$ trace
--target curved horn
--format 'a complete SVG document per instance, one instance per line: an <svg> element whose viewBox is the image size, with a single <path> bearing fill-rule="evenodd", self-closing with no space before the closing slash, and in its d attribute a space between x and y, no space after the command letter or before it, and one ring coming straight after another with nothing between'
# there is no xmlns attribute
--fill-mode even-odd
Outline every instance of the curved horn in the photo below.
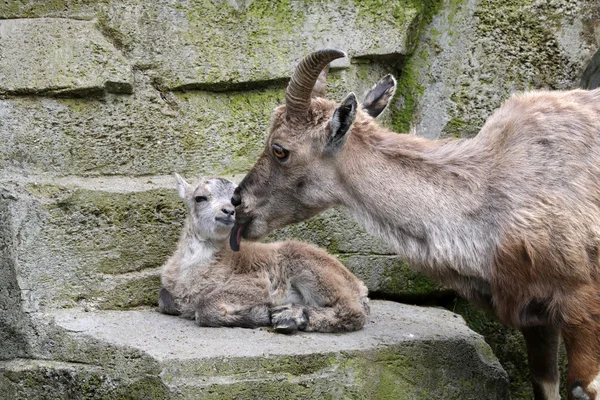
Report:
<svg viewBox="0 0 600 400"><path fill-rule="evenodd" d="M304 113L310 106L311 93L319 75L324 68L332 61L347 56L344 52L333 49L323 49L312 53L302 59L294 71L285 93L286 107L288 117Z"/></svg>

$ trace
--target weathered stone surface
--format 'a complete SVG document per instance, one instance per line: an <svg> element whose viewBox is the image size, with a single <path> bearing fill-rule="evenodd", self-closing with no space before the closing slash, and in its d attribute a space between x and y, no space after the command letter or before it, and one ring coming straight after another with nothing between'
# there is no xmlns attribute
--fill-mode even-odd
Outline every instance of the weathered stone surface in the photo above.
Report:
<svg viewBox="0 0 600 400"><path fill-rule="evenodd" d="M600 9L596 0L583 0L579 1L559 0L550 2L519 0L465 1L443 0L439 7L439 11L420 38L418 47L406 64L399 81L396 125L397 131L406 131L414 125L418 134L431 138L442 136L460 136L467 137L475 135L489 116L511 93L531 89L565 89L578 87L585 66L600 43L600 39L594 35L594 27L600 20Z"/></svg>
<svg viewBox="0 0 600 400"><path fill-rule="evenodd" d="M105 91L115 93L132 93L133 76L129 63L95 27L93 22L56 18L41 18L39 19L22 19L0 20L0 93L17 94L45 93L80 96L91 93L99 94Z"/></svg>
<svg viewBox="0 0 600 400"><path fill-rule="evenodd" d="M31 327L29 319L22 309L23 298L26 294L21 291L17 268L16 249L17 233L13 228L17 218L13 207L16 199L5 189L0 189L0 312L0 340L2 344L0 352L0 360L26 356L29 352L27 338L27 333Z"/></svg>
<svg viewBox="0 0 600 400"><path fill-rule="evenodd" d="M39 18L67 18L83 20L92 20L97 15L98 7L103 4L107 4L110 0L54 0L42 1L20 0L11 0L0 3L0 19Z"/></svg>
<svg viewBox="0 0 600 400"><path fill-rule="evenodd" d="M395 254L392 248L378 239L367 233L355 220L349 211L341 208L326 211L321 214L316 216L305 222L285 227L273 233L270 237L274 240L281 240L293 238L317 244L319 246L325 248L332 253L351 253L385 255L391 255Z"/></svg>
<svg viewBox="0 0 600 400"><path fill-rule="evenodd" d="M5 362L0 362L0 385L4 398L14 400L43 400L118 399L164 399L168 398L167 390L158 377L146 377L142 376L134 380L124 379L122 375L110 368L105 368L85 363L74 363L54 361L25 359L17 359Z"/></svg>
<svg viewBox="0 0 600 400"><path fill-rule="evenodd" d="M287 80L295 61L316 48L330 47L344 49L350 56L373 57L406 55L411 52L411 39L419 22L421 3L409 1L401 4L382 1L367 2L351 1L299 2L225 1L192 0L184 1L163 0L150 2L114 1L100 19L107 33L120 43L139 68L146 68L156 73L156 78L169 89L196 88L215 90L255 86L261 82ZM348 60L343 60L333 65L347 65Z"/></svg>
<svg viewBox="0 0 600 400"><path fill-rule="evenodd" d="M422 399L509 399L506 375L481 337L468 329L460 317L442 309L412 307L395 303L374 301L369 323L362 331L345 334L323 334L305 333L289 336L280 335L264 330L198 328L193 322L144 310L121 312L85 312L73 310L62 310L48 314L56 323L66 337L56 342L56 347L61 347L61 341L89 356L83 365L62 362L18 361L0 363L0 391L14 394L14 399L35 398L46 388L60 399L68 389L72 399L101 399L122 389L121 383L130 385L144 377L150 382L145 393L154 390L158 397L185 399L233 397L242 399L261 398L339 398L358 397L368 399L391 398ZM115 371L120 371L124 377L122 382L114 381ZM126 357L133 357L135 365L127 366ZM160 381L169 391L161 391Z"/></svg>

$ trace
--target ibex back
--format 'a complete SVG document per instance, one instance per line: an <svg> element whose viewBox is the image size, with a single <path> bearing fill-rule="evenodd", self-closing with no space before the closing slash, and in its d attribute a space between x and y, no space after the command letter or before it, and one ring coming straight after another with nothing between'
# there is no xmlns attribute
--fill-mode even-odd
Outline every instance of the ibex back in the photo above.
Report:
<svg viewBox="0 0 600 400"><path fill-rule="evenodd" d="M321 50L301 60L286 91L286 104L275 110L265 150L236 191L232 200L237 212L233 246L238 247L241 238L256 239L281 226L301 221L332 206L345 205L370 231L386 240L413 266L497 315L503 323L520 328L526 340L536 400L559 399L557 354L560 335L565 342L569 362L567 389L571 400L599 399L600 383L600 90L540 91L514 96L490 117L475 138L432 141L413 135L399 135L378 126L371 115L360 108L353 93L339 104L316 96L310 91L322 69L332 60L345 55L338 50Z"/></svg>

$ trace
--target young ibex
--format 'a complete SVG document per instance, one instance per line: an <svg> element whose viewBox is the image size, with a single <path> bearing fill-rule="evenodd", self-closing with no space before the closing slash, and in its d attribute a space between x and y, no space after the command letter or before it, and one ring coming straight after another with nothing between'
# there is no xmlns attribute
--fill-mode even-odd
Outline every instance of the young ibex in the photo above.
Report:
<svg viewBox="0 0 600 400"><path fill-rule="evenodd" d="M502 322L520 328L525 338L536 399L559 399L557 352L561 335L568 354L568 391L570 400L599 399L600 383L600 90L540 91L514 96L490 117L475 138L432 141L413 135L400 135L380 127L358 106L355 94L349 94L340 104L312 96L311 89L322 67L346 54L336 50L320 50L303 59L295 70L285 94L286 104L275 110L265 150L235 192L232 200L237 212L231 246L238 248L241 238L258 239L274 229L307 219L331 206L346 205L368 229L388 241L413 266L476 303L494 312Z"/></svg>
<svg viewBox="0 0 600 400"><path fill-rule="evenodd" d="M234 222L234 208L230 202L236 185L228 180L217 178L201 181L192 187L181 176L176 175L179 194L189 211L177 250L162 268L161 277L162 286L159 292L159 311L194 319L201 326L259 327L272 326L277 332L290 333L298 330L328 332L352 331L361 329L366 321L368 310L367 287L338 261L324 251L308 244L292 241L272 243L252 243L236 254L228 246L227 239Z"/></svg>

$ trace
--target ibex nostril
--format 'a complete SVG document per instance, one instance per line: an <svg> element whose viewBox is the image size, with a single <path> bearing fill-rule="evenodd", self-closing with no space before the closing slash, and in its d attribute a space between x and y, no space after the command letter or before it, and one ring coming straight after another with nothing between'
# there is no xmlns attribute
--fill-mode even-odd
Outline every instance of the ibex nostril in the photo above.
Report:
<svg viewBox="0 0 600 400"><path fill-rule="evenodd" d="M235 207L239 206L241 203L241 195L240 197L239 193L235 192L232 197L231 200L232 205Z"/></svg>

